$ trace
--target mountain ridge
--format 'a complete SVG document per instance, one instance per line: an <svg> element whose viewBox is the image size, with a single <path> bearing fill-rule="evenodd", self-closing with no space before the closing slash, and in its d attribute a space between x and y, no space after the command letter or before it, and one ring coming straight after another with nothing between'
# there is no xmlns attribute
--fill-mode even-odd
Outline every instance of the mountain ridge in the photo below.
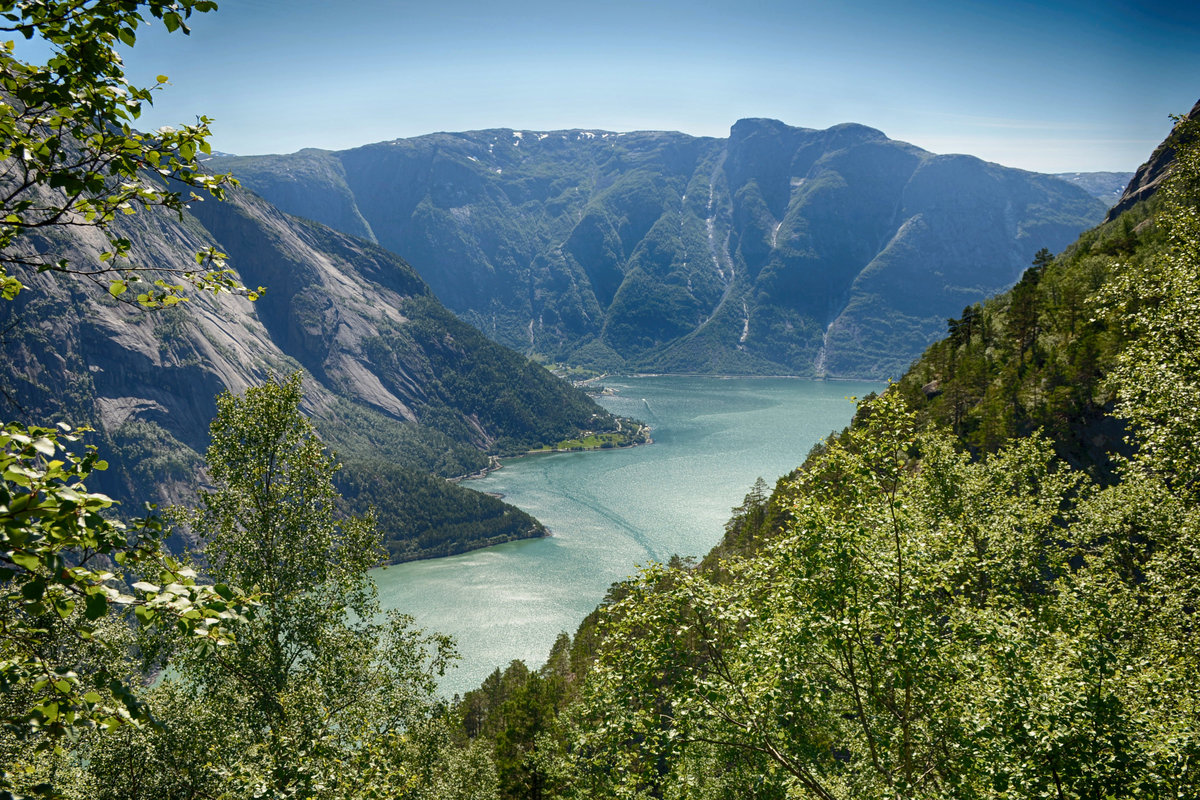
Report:
<svg viewBox="0 0 1200 800"><path fill-rule="evenodd" d="M1200 100L1189 111L1180 117L1171 132L1134 174L1121 196L1108 212L1104 221L1110 222L1140 202L1148 200L1154 195L1168 175L1180 142L1179 137L1184 122L1197 118L1200 114Z"/></svg>
<svg viewBox="0 0 1200 800"><path fill-rule="evenodd" d="M529 131L498 128L391 140L341 151L305 150L288 155L215 159L213 165L236 172L247 186L289 211L375 241L410 260L448 307L496 340L532 354L596 369L879 377L897 373L938 335L947 316L1012 284L1039 248L1061 249L1105 212L1101 201L1067 182L958 155L938 156L854 122L816 131L762 118L737 120L726 140L662 131L619 133L599 130Z"/></svg>

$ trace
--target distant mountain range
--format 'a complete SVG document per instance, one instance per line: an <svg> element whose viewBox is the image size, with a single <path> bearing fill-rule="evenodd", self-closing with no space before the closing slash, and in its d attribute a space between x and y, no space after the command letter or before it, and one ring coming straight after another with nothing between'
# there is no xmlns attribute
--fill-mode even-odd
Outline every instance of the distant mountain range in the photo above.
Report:
<svg viewBox="0 0 1200 800"><path fill-rule="evenodd" d="M449 308L502 344L550 359L607 370L881 377L899 375L915 356L945 332L946 319L1014 283L1041 247L1057 252L1103 217L1115 178L1069 180L1002 167L969 156L932 154L859 124L814 131L763 118L738 121L724 140L660 132L494 130L436 134L338 151L305 150L289 155L212 159L215 168L233 171L246 186L290 213L319 221L405 256Z"/></svg>
<svg viewBox="0 0 1200 800"><path fill-rule="evenodd" d="M1067 173L1056 173L1055 176L1078 186L1101 201L1110 208L1119 201L1125 189L1135 174L1131 172L1071 172Z"/></svg>
<svg viewBox="0 0 1200 800"><path fill-rule="evenodd" d="M576 436L583 430L614 428L614 419L582 393L538 365L493 342L441 306L428 287L402 259L370 243L285 214L250 192L232 191L228 202L195 202L184 218L148 211L123 219L120 231L132 241L138 265L151 268L182 265L209 242L226 252L246 285L268 287L259 301L200 295L168 310L145 312L119 302L101 288L47 274L22 274L26 289L12 302L0 303L0 331L5 357L0 364L0 403L7 418L92 424L110 469L88 484L124 500L183 502L194 496L217 395L304 368L305 411L345 466L336 478L350 510L376 509L393 560L445 554L545 532L535 519L509 505L444 480L487 467L490 454L509 454ZM84 227L26 239L38 250L83 264L96 263L106 240Z"/></svg>

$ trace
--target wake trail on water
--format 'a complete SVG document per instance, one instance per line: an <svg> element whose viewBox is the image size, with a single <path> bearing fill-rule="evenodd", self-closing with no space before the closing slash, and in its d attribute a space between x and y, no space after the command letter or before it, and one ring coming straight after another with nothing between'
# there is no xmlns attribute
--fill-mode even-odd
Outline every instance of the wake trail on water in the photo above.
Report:
<svg viewBox="0 0 1200 800"><path fill-rule="evenodd" d="M593 494L579 491L577 487L572 493L560 489L557 493L562 497L588 510L595 517L608 522L615 528L614 533L623 534L625 538L636 544L645 554L647 558L653 559L658 557L648 535L625 517L612 509Z"/></svg>

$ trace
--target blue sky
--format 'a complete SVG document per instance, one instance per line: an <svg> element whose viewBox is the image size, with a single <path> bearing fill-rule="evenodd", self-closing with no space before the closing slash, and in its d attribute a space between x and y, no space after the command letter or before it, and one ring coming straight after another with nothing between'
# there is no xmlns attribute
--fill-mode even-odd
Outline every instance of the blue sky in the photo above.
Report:
<svg viewBox="0 0 1200 800"><path fill-rule="evenodd" d="M215 119L213 146L237 154L288 152L308 146L335 149L431 132L500 127L539 130L567 128L680 130L697 135L726 136L733 121L747 116L773 117L795 126L819 128L851 120L936 152L965 152L1008 165L1042 171L1133 170L1170 129L1169 114L1187 112L1200 95L1200 3L1110 2L874 2L615 0L608 1L354 0L223 0L219 11L193 18L191 37L145 33L125 61L132 77L149 85L160 72L172 80L145 119L146 127L183 122L203 113Z"/></svg>

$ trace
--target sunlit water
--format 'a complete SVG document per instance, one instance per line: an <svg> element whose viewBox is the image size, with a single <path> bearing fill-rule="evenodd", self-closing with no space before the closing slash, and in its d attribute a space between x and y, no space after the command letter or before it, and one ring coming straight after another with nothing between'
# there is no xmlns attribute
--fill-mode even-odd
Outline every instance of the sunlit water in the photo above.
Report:
<svg viewBox="0 0 1200 800"><path fill-rule="evenodd" d="M759 475L770 483L799 464L814 442L847 424L855 410L851 398L880 388L880 384L779 379L730 379L670 376L605 380L619 395L598 398L613 413L643 420L653 427L654 444L630 449L538 455L506 462L503 468L466 486L495 493L541 520L553 533L548 538L506 544L453 557L403 564L374 572L383 605L412 614L421 627L454 635L462 658L441 684L448 694L476 687L494 669L520 658L532 666L542 664L557 634L571 632L602 598L610 585L652 561L665 561L673 554L701 556L719 541L727 519Z"/></svg>

